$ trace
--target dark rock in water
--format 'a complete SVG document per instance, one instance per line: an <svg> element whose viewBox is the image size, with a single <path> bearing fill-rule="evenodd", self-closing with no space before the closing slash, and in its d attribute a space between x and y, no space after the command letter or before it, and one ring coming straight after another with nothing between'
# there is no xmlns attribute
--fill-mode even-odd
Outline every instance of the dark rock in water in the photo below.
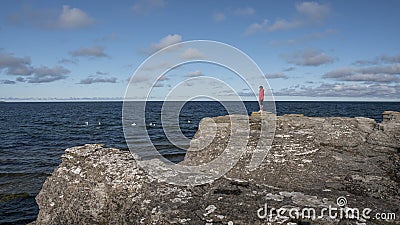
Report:
<svg viewBox="0 0 400 225"><path fill-rule="evenodd" d="M189 187L171 185L152 178L138 166L131 153L96 145L91 145L69 148L62 157L62 162L44 184L42 190L36 198L40 211L36 224L265 224L270 223L299 224L349 224L364 223L371 224L400 223L400 159L398 151L400 147L400 117L398 112L384 112L382 124L367 118L318 118L288 115L277 117L275 136L271 149L262 164L256 170L250 170L247 166L260 138L260 115L249 116L250 136L245 151L234 168L222 177L209 184ZM203 119L199 130L193 139L182 165L197 165L209 162L222 153L229 140L231 116L212 118ZM377 213L391 213L392 219L387 221L371 218ZM217 128L216 135L208 145L204 144L209 138L207 131ZM329 217L327 209L336 208L336 216ZM364 217L360 214L368 207L373 210ZM303 213L296 217L288 211ZM286 212L280 211L277 216L277 208L285 208ZM315 219L312 215L314 209Z"/></svg>

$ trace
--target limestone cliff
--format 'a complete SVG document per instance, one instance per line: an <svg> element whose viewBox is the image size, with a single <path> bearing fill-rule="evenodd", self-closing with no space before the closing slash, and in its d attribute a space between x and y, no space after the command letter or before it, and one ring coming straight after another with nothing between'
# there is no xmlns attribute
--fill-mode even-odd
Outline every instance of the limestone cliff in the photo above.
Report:
<svg viewBox="0 0 400 225"><path fill-rule="evenodd" d="M69 148L62 157L62 162L45 182L41 191L36 198L40 211L36 224L260 224L284 222L320 224L352 224L358 222L367 222L368 224L399 223L400 219L400 112L384 112L382 124L367 118L343 118L335 117L325 118L307 117L300 115L286 115L277 117L275 136L272 147L263 163L255 170L249 171L247 167L255 146L260 140L260 116L250 116L250 140L243 155L234 168L221 178L209 184L191 187L176 186L160 182L149 176L138 166L131 153L96 145L91 145ZM203 119L199 130L192 141L188 152L182 164L189 165L197 165L211 161L222 152L229 137L230 116ZM349 219L325 216L321 218L293 218L287 214L268 218L262 216L267 202L268 208L277 208L281 207L299 209L312 207L317 211L323 208L334 207L341 208L337 197L345 197L349 208L372 208L371 218ZM216 124L218 130L216 135L208 146L198 151L203 142L207 141L207 129ZM395 213L396 219L388 221L373 219L372 216L380 212Z"/></svg>

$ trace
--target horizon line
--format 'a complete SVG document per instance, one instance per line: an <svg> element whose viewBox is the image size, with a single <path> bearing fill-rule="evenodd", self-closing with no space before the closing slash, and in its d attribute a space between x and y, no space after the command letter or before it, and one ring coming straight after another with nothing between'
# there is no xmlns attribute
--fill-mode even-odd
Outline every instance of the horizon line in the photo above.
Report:
<svg viewBox="0 0 400 225"><path fill-rule="evenodd" d="M1 98L0 103L57 103L80 102L164 102L164 100L134 100L112 99L98 99L94 98L92 99L88 98L74 99L55 99L51 100L47 99L31 99L12 99L5 100ZM385 100L381 99L377 100L366 100L362 99L358 100L353 100L325 99L321 100L315 99L295 99L291 100L274 100L274 102L381 102L400 103L400 100ZM237 102L239 101L227 100L218 101L203 99L205 100L190 100L196 102ZM168 100L168 102L187 102L184 100ZM243 100L243 102L257 102L259 101L253 100ZM264 101L267 102L269 101Z"/></svg>

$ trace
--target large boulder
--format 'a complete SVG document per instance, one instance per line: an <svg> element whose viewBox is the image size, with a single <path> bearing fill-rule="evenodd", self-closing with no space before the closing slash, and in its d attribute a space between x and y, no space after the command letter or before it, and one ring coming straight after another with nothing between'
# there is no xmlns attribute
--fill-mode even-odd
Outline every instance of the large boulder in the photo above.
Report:
<svg viewBox="0 0 400 225"><path fill-rule="evenodd" d="M62 162L45 182L41 191L36 198L40 210L36 224L260 224L284 222L321 224L398 223L400 215L400 159L399 155L400 143L400 122L398 112L385 112L382 124L367 118L349 118L329 117L325 118L307 117L300 115L286 115L277 117L275 135L268 155L257 169L249 169L248 164L259 143L265 141L260 133L262 126L262 114L248 117L250 132L246 149L237 164L227 174L211 183L193 187L177 186L161 182L150 176L140 168L131 153L98 145L86 145L67 149L62 158ZM211 161L222 153L230 140L231 116L216 117L201 120L200 128L194 137L182 165L200 165ZM320 218L314 218L303 214L295 217L285 214L278 216L272 209L285 208L300 212L304 209L314 209L318 216L322 210L330 208L357 210L371 208L370 217L339 216L331 217L326 213ZM395 213L397 218L386 221L373 218L376 213ZM270 217L263 217L266 210L274 214Z"/></svg>

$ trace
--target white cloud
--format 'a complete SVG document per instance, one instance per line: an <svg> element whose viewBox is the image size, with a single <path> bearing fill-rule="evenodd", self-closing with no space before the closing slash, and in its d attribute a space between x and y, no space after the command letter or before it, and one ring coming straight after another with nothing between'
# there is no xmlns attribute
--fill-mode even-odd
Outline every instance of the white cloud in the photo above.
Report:
<svg viewBox="0 0 400 225"><path fill-rule="evenodd" d="M147 74L143 73L137 73L139 74L135 74L132 78L128 78L128 82L134 83L138 83L154 81L151 79L155 78ZM163 76L158 77L156 81L159 82L170 80L170 78L164 74ZM151 70L150 70L148 71L153 71Z"/></svg>
<svg viewBox="0 0 400 225"><path fill-rule="evenodd" d="M198 70L194 71L192 71L187 73L185 76L188 77L196 77L203 76L202 72Z"/></svg>
<svg viewBox="0 0 400 225"><path fill-rule="evenodd" d="M80 9L76 8L72 8L68 5L64 5L62 9L62 13L59 17L58 21L55 25L55 27L62 28L77 28L86 27L91 25L94 23L94 19L88 16L85 12Z"/></svg>
<svg viewBox="0 0 400 225"><path fill-rule="evenodd" d="M102 83L115 83L117 82L117 78L113 77L105 78L101 78L89 77L85 79L84 79L79 82L79 84L85 84Z"/></svg>
<svg viewBox="0 0 400 225"><path fill-rule="evenodd" d="M163 62L159 62L155 64L149 65L144 65L141 69L144 71L150 71L161 70L165 70L172 67L173 66L170 62L166 61L161 61Z"/></svg>
<svg viewBox="0 0 400 225"><path fill-rule="evenodd" d="M334 59L323 52L323 51L315 49L307 49L299 51L298 51L287 57L287 62L292 64L304 66L319 66L325 64L331 63L335 60Z"/></svg>
<svg viewBox="0 0 400 225"><path fill-rule="evenodd" d="M22 58L13 56L13 54L0 53L0 70L4 69L7 75L15 75L26 76L26 78L20 77L16 80L20 82L37 83L44 83L51 82L67 78L66 75L70 73L70 71L64 67L58 66L51 68L45 66L35 67L31 65L31 61L29 57Z"/></svg>
<svg viewBox="0 0 400 225"><path fill-rule="evenodd" d="M354 73L354 68L350 67L345 67L341 68L338 68L325 74L324 77L327 78L338 78L351 75Z"/></svg>
<svg viewBox="0 0 400 225"><path fill-rule="evenodd" d="M296 20L290 21L283 19L277 19L274 23L270 23L267 19L259 23L254 23L250 25L246 31L246 34L252 34L261 31L271 32L281 30L287 30L295 28L302 26L302 21L298 21Z"/></svg>
<svg viewBox="0 0 400 225"><path fill-rule="evenodd" d="M233 11L234 14L238 16L248 16L253 15L255 14L255 10L251 7L247 7L243 8L239 8Z"/></svg>
<svg viewBox="0 0 400 225"><path fill-rule="evenodd" d="M182 83L184 87L185 86L188 86L189 87L194 85L195 84L191 81L193 80L186 80ZM194 83L197 84L199 83Z"/></svg>
<svg viewBox="0 0 400 225"><path fill-rule="evenodd" d="M32 63L29 57L20 58L22 57L14 57L13 54L5 53L0 53L0 69L7 67L14 66L20 66L21 64L24 65Z"/></svg>
<svg viewBox="0 0 400 225"><path fill-rule="evenodd" d="M363 68L359 68L349 67L339 68L324 74L323 78L331 78L340 81L355 81L374 82L381 83L400 82L400 77L399 79L400 71L400 62L395 64L386 66L379 66Z"/></svg>
<svg viewBox="0 0 400 225"><path fill-rule="evenodd" d="M157 78L157 81L166 81L171 79L164 74L163 76Z"/></svg>
<svg viewBox="0 0 400 225"><path fill-rule="evenodd" d="M68 29L81 28L90 26L94 24L95 20L82 10L77 8L72 8L67 5L63 5L61 12L53 9L48 9L42 8L38 9L25 5L20 12L9 15L8 19L12 24L19 25L24 25L31 26L48 29L54 29L58 28L63 29Z"/></svg>
<svg viewBox="0 0 400 225"><path fill-rule="evenodd" d="M283 70L283 71L287 72L295 70L295 67L288 67Z"/></svg>
<svg viewBox="0 0 400 225"><path fill-rule="evenodd" d="M367 73L380 74L378 73L387 74L400 74L400 63L396 63L391 65L385 66L378 66L372 67L362 68L357 71L360 71L362 73Z"/></svg>
<svg viewBox="0 0 400 225"><path fill-rule="evenodd" d="M7 74L16 75L31 75L33 71L32 72L33 69L30 64L31 64L31 60L29 57L25 57L21 58L22 57L16 57L12 54L4 53L0 53L0 70L5 69Z"/></svg>
<svg viewBox="0 0 400 225"><path fill-rule="evenodd" d="M164 87L166 86L165 82L171 79L168 77L164 74L164 75L157 78L156 83L151 86L154 87Z"/></svg>
<svg viewBox="0 0 400 225"><path fill-rule="evenodd" d="M247 28L246 33L247 34L251 34L261 31L267 31L269 27L269 21L266 19L262 21L263 22L257 23L258 22L252 24Z"/></svg>
<svg viewBox="0 0 400 225"><path fill-rule="evenodd" d="M251 7L242 7L240 8L225 10L225 12L217 12L213 14L213 20L216 22L220 22L226 20L227 16L227 15L234 16L244 17L247 16L251 16L255 14L255 9Z"/></svg>
<svg viewBox="0 0 400 225"><path fill-rule="evenodd" d="M115 41L119 39L120 39L119 35L113 32L113 33L105 35L102 37L101 38L97 38L96 41Z"/></svg>
<svg viewBox="0 0 400 225"><path fill-rule="evenodd" d="M354 65L359 66L374 65L379 64L379 63L378 59L374 60L358 60L352 63Z"/></svg>
<svg viewBox="0 0 400 225"><path fill-rule="evenodd" d="M44 66L40 66L42 67L34 68L33 71L33 76L30 76L25 79L28 83L47 83L64 79L68 78L65 76L71 72L69 70L64 68L65 67L58 66L51 68L46 67Z"/></svg>
<svg viewBox="0 0 400 225"><path fill-rule="evenodd" d="M132 7L132 11L139 14L146 14L156 9L163 8L166 4L167 3L163 0L139 0L135 2Z"/></svg>
<svg viewBox="0 0 400 225"><path fill-rule="evenodd" d="M396 75L382 74L355 74L353 75L344 77L338 80L347 81L357 81L376 82L398 82L400 81L399 77L395 76Z"/></svg>
<svg viewBox="0 0 400 225"><path fill-rule="evenodd" d="M307 18L312 22L320 22L324 20L325 18L329 16L330 12L330 6L326 4L321 4L317 2L301 2L303 3L296 4L296 9L299 14L303 15Z"/></svg>
<svg viewBox="0 0 400 225"><path fill-rule="evenodd" d="M150 80L152 78L149 76L144 74L140 74L140 76L137 74L131 78L128 79L128 82L135 83L146 82Z"/></svg>
<svg viewBox="0 0 400 225"><path fill-rule="evenodd" d="M158 82L156 83L151 87L163 87L166 85L163 83Z"/></svg>
<svg viewBox="0 0 400 225"><path fill-rule="evenodd" d="M293 29L312 24L321 23L328 17L330 13L330 9L329 5L317 3L318 2L304 2L300 4L296 4L296 8L297 14L294 19L287 19L277 18L274 22L270 22L267 18L260 22L256 22L252 24L246 29L245 33L249 35L258 32L271 32L283 30L288 30Z"/></svg>
<svg viewBox="0 0 400 225"><path fill-rule="evenodd" d="M296 38L292 39L280 40L272 40L268 43L273 46L286 45L291 45L304 44L304 43L320 39L324 38L331 35L335 34L337 31L333 29L326 29L326 30L319 32L315 32Z"/></svg>
<svg viewBox="0 0 400 225"><path fill-rule="evenodd" d="M380 64L383 63L400 63L400 54L392 56L385 55L382 55L372 60L358 60L353 63L353 65L359 66L374 65Z"/></svg>
<svg viewBox="0 0 400 225"><path fill-rule="evenodd" d="M40 66L42 67L35 68L34 71L35 75L39 77L43 77L55 74L61 74L59 75L68 74L70 72L69 70L64 68L65 67L58 66L51 68L49 68L45 66Z"/></svg>
<svg viewBox="0 0 400 225"><path fill-rule="evenodd" d="M21 77L17 77L16 80L16 81L21 82L25 82L26 81L25 78Z"/></svg>
<svg viewBox="0 0 400 225"><path fill-rule="evenodd" d="M16 84L16 82L11 80L0 80L0 84Z"/></svg>
<svg viewBox="0 0 400 225"><path fill-rule="evenodd" d="M70 64L68 63L73 64L77 64L77 60L75 59L69 59L63 58L59 60L58 63L63 64Z"/></svg>
<svg viewBox="0 0 400 225"><path fill-rule="evenodd" d="M276 23L271 24L270 26L266 28L269 31L286 30L287 30L291 29L296 28L302 25L302 21L298 21L296 20L290 21L283 19L278 19L274 22Z"/></svg>
<svg viewBox="0 0 400 225"><path fill-rule="evenodd" d="M382 55L380 58L381 61L385 63L400 63L400 54L393 56Z"/></svg>
<svg viewBox="0 0 400 225"><path fill-rule="evenodd" d="M48 74L50 75L40 76L36 76L36 75L27 79L26 79L28 83L48 83L64 79L68 78L67 77L67 76L60 74Z"/></svg>
<svg viewBox="0 0 400 225"><path fill-rule="evenodd" d="M319 97L361 97L370 98L374 97L387 98L398 98L400 91L400 85L371 84L346 84L340 83L330 84L324 83L319 86L300 86L297 88L284 88L278 91L274 92L274 96L296 96Z"/></svg>
<svg viewBox="0 0 400 225"><path fill-rule="evenodd" d="M216 13L214 13L213 17L214 21L219 22L224 21L226 18L225 14L220 12Z"/></svg>
<svg viewBox="0 0 400 225"><path fill-rule="evenodd" d="M96 74L97 75L108 75L108 72L97 71Z"/></svg>
<svg viewBox="0 0 400 225"><path fill-rule="evenodd" d="M181 58L189 60L192 59L199 59L204 58L204 54L197 49L195 48L189 48L187 49L181 54Z"/></svg>
<svg viewBox="0 0 400 225"><path fill-rule="evenodd" d="M80 48L69 53L73 56L76 57L94 57L98 58L103 57L110 57L105 53L104 49L105 51L104 47L98 46L91 46L93 47L81 48Z"/></svg>
<svg viewBox="0 0 400 225"><path fill-rule="evenodd" d="M279 78L288 79L288 78L284 73L280 72L276 73L267 74L264 76L268 79L277 79Z"/></svg>
<svg viewBox="0 0 400 225"><path fill-rule="evenodd" d="M163 38L157 43L154 43L148 48L147 53L151 54L157 51L173 44L174 44L178 43L182 41L182 36L177 34L170 34Z"/></svg>

